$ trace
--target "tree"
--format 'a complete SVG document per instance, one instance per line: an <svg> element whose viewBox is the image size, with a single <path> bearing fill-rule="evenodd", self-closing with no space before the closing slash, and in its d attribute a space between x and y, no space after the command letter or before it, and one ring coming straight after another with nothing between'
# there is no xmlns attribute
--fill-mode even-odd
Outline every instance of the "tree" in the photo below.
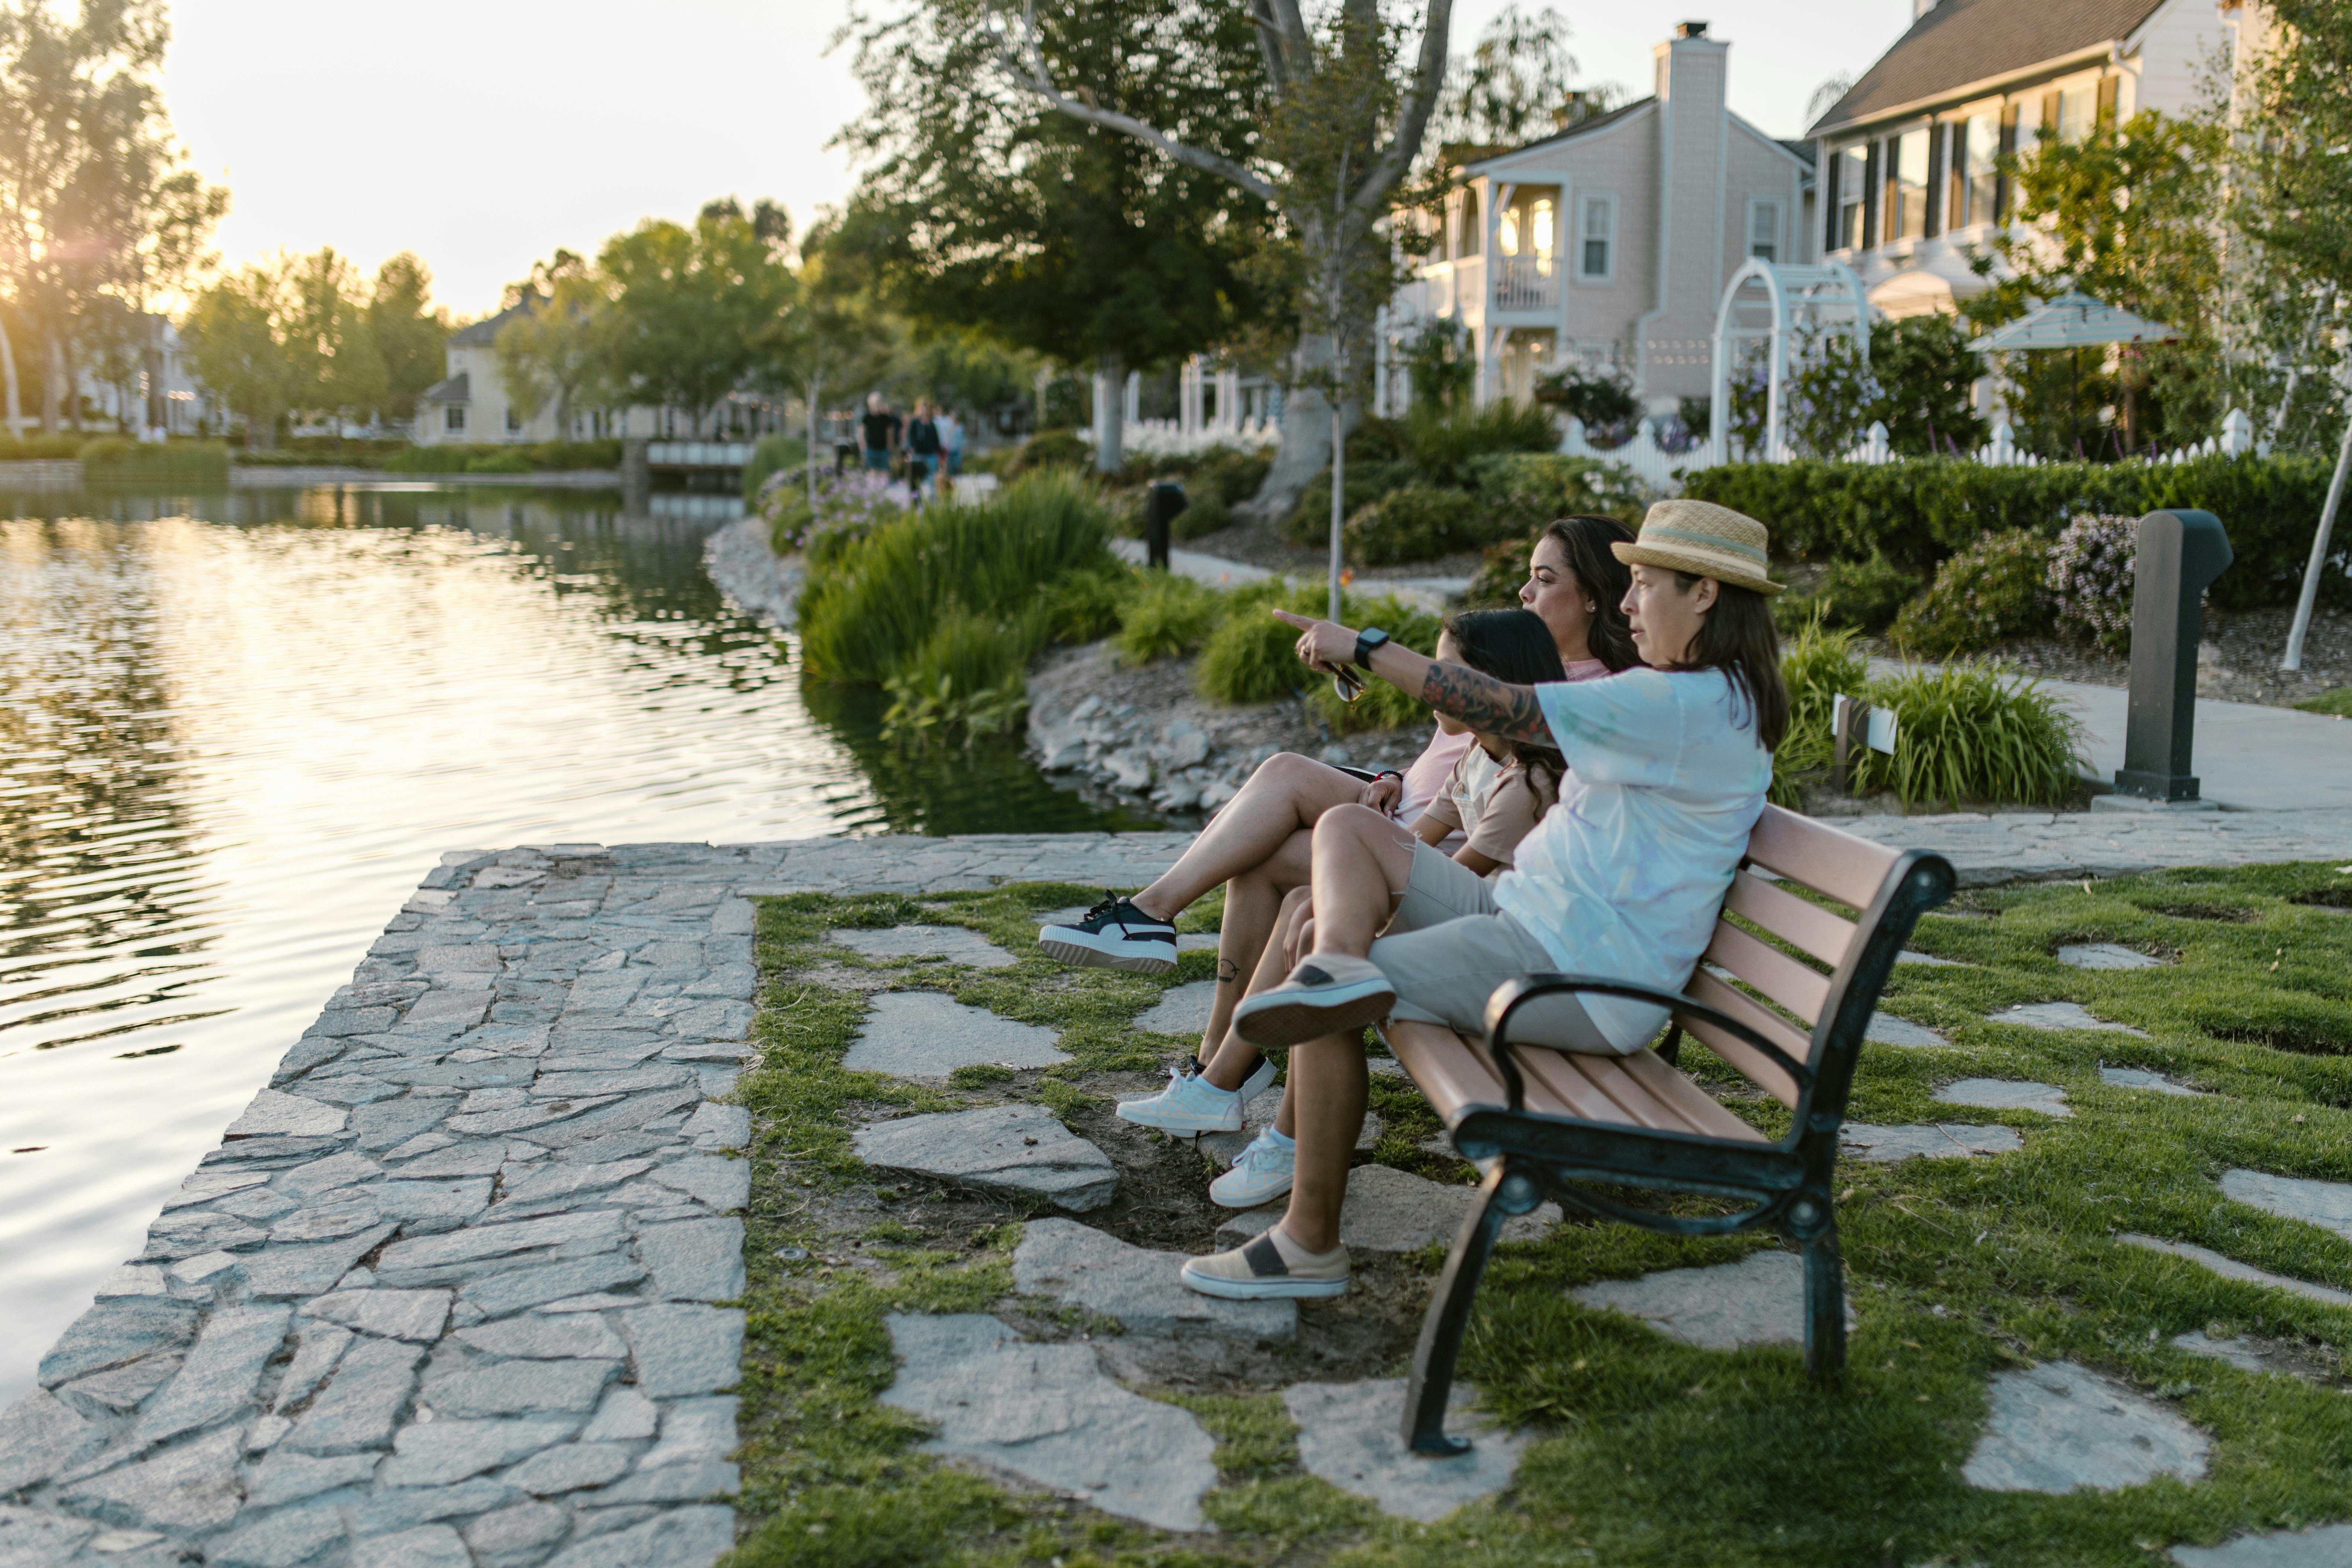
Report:
<svg viewBox="0 0 2352 1568"><path fill-rule="evenodd" d="M1064 116L997 74L987 0L930 0L912 15L865 28L856 68L874 109L842 138L872 163L833 243L837 252L857 257L885 304L928 335L974 324L1004 344L1097 371L1117 387L1129 370L1199 351L1227 338L1257 308L1250 262L1267 239L1267 205L1201 168L1176 163L1119 132ZM1246 156L1249 131L1230 113L1230 83L1258 69L1248 21L1224 7L1172 7L1158 0L1115 0L1037 22L1038 43L1057 70L1088 83L1096 97L1154 122L1179 125L1224 156ZM1117 403L1096 433L1097 466L1115 471L1123 458Z"/></svg>
<svg viewBox="0 0 2352 1568"><path fill-rule="evenodd" d="M763 237L754 220L713 205L688 226L653 218L607 242L596 262L610 294L603 363L618 401L683 408L691 412L697 435L709 411L744 383L761 359L761 342L775 331L794 292L794 280L774 231Z"/></svg>
<svg viewBox="0 0 2352 1568"><path fill-rule="evenodd" d="M155 292L172 287L205 262L204 241L226 207L226 192L203 184L172 139L157 81L169 34L160 0L86 0L67 18L37 0L0 4L0 270L40 341L44 368L43 424L53 431L69 387L77 324L103 295L143 315ZM151 401L161 398L160 353L152 321L146 352ZM160 422L160 403L151 402L150 422Z"/></svg>
<svg viewBox="0 0 2352 1568"><path fill-rule="evenodd" d="M610 298L607 283L573 253L560 248L550 261L537 263L517 302L530 305L500 329L495 345L502 383L520 416L528 420L552 403L559 434L567 437L579 402L609 403L614 381L612 370Z"/></svg>
<svg viewBox="0 0 2352 1568"><path fill-rule="evenodd" d="M181 327L185 352L197 379L247 421L250 444L262 449L275 447L277 422L293 404L295 380L289 353L289 321L292 313L283 257L274 265L253 265L218 280L196 295Z"/></svg>
<svg viewBox="0 0 2352 1568"><path fill-rule="evenodd" d="M1420 152L1446 71L1452 0L1426 0L1417 47L1406 66L1402 31L1383 16L1378 0L1346 0L1317 28L1296 0L1252 0L1248 15L1259 45L1259 69L1220 81L1227 105L1214 121L1195 127L1155 124L1121 107L1115 83L1065 76L1049 46L1055 33L1036 21L1034 0L1016 18L985 4L1006 78L1076 121L1133 137L1174 163L1207 172L1278 211L1300 256L1301 323L1281 448L1255 505L1264 515L1286 513L1311 476L1344 455L1336 438L1357 405L1363 346L1375 311L1394 289L1396 264L1381 222ZM1245 132L1248 152L1240 157L1218 149L1203 132L1236 128ZM1336 610L1340 476L1335 472L1332 584ZM1177 59L1165 68L1197 71L1213 61ZM1094 8L1055 5L1055 18L1090 14Z"/></svg>
<svg viewBox="0 0 2352 1568"><path fill-rule="evenodd" d="M418 395L443 378L446 369L446 346L451 329L446 309L430 306L431 275L424 261L406 250L387 259L378 269L365 310L366 328L385 370L384 412L394 419L413 418Z"/></svg>
<svg viewBox="0 0 2352 1568"><path fill-rule="evenodd" d="M1548 135L1566 124L1605 109L1620 94L1612 87L1572 90L1579 66L1567 48L1568 23L1550 6L1531 15L1510 4L1494 18L1466 58L1457 57L1448 65L1446 90L1433 130L1443 142L1506 146Z"/></svg>
<svg viewBox="0 0 2352 1568"><path fill-rule="evenodd" d="M816 507L817 423L825 388L848 386L872 372L890 344L890 334L875 315L853 264L844 266L833 245L835 229L828 224L813 232L804 247L792 302L758 341L753 377L767 385L797 393L803 404L806 437L804 477L812 515Z"/></svg>
<svg viewBox="0 0 2352 1568"><path fill-rule="evenodd" d="M2143 110L2120 125L2104 119L2080 141L2064 142L2046 126L2035 146L2003 162L2018 190L2016 219L1992 247L2013 274L1964 307L1972 322L1987 327L2023 314L2034 301L2074 289L2179 331L2177 343L2126 346L2112 375L2097 350L2010 355L2004 370L2017 389L2012 404L2028 447L2051 456L2094 451L2102 442L2101 407L2119 409L2115 435L2123 450L2184 444L2211 432L2224 411L2218 306L2221 295L2221 236L2213 218L2219 207L2222 135L2218 124ZM1978 263L1990 272L1991 255Z"/></svg>
<svg viewBox="0 0 2352 1568"><path fill-rule="evenodd" d="M333 422L362 420L381 411L389 397L386 368L366 319L369 291L349 259L324 247L319 252L295 258L287 273L292 310L286 319L292 408L326 416Z"/></svg>

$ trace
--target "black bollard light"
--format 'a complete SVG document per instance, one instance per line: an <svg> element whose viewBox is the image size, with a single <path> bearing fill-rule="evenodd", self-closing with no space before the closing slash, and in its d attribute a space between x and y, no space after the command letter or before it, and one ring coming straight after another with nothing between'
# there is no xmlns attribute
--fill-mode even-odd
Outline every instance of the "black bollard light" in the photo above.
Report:
<svg viewBox="0 0 2352 1568"><path fill-rule="evenodd" d="M2125 763L2114 775L2117 794L2162 805L2199 803L2199 779L2191 773L2197 665L2202 593L2232 563L2233 553L2221 522L2209 511L2183 510L2150 512L2137 522L2129 700Z"/></svg>
<svg viewBox="0 0 2352 1568"><path fill-rule="evenodd" d="M1145 535L1148 565L1163 570L1169 567L1172 520L1188 508L1189 502L1181 484L1163 480L1152 486L1147 504Z"/></svg>

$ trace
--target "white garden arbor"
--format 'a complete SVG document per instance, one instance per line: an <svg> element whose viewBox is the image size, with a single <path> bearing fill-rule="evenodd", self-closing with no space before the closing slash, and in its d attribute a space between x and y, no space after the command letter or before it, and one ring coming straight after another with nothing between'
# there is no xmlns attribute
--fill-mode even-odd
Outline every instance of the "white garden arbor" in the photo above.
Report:
<svg viewBox="0 0 2352 1568"><path fill-rule="evenodd" d="M1731 278L1722 297L1712 348L1711 442L1717 461L1730 461L1729 380L1747 343L1761 340L1767 344L1768 410L1762 450L1745 454L1751 460L1781 461L1787 459L1786 407L1793 346L1810 346L1836 332L1848 335L1866 365L1871 309L1855 272L1840 262L1787 266L1750 258Z"/></svg>

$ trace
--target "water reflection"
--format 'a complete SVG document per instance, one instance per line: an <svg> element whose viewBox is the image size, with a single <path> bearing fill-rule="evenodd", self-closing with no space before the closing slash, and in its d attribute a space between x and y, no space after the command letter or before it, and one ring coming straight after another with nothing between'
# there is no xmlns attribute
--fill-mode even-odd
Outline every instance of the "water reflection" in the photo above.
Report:
<svg viewBox="0 0 2352 1568"><path fill-rule="evenodd" d="M749 840L832 832L1045 830L1127 825L1052 788L1009 747L900 755L878 737L878 704L862 695L801 689L786 647L726 606L699 567L709 521L624 517L608 497L404 489L181 493L158 489L0 497L0 1401L25 1385L35 1359L137 1240L164 1195L213 1142L423 873L444 851L537 840Z"/></svg>

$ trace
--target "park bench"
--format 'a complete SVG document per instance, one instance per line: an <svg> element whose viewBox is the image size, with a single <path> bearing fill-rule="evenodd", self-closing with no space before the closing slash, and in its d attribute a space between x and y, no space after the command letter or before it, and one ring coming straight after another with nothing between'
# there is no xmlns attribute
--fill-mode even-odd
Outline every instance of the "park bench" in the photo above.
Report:
<svg viewBox="0 0 2352 1568"><path fill-rule="evenodd" d="M1475 1289L1505 1217L1534 1210L1548 1194L1583 1214L1675 1235L1715 1237L1769 1227L1801 1247L1804 1258L1806 1369L1816 1380L1835 1377L1845 1362L1843 1287L1831 1184L1851 1080L1877 999L1918 917L1950 896L1955 872L1939 855L1887 848L1768 805L1751 836L1700 967L1684 995L1586 975L1529 974L1499 987L1489 1001L1483 1043L1436 1025L1396 1021L1382 1031L1393 1055L1436 1110L1460 1153L1486 1175L1438 1283L1419 1339L1402 1426L1408 1447L1423 1454L1461 1453L1469 1444L1444 1431L1447 1401ZM1627 997L1671 1006L1672 1021L1662 1044L1621 1058L1574 1053L1512 1041L1528 1007L1559 993ZM1675 1066L1685 1037L1702 1045L1791 1111L1790 1132L1773 1142L1729 1111ZM1748 1206L1722 1215L1678 1215L1629 1206L1593 1188L1598 1184L1725 1197ZM1775 883L1798 883L1857 912L1851 921ZM1761 931L1819 963L1819 969L1755 934Z"/></svg>

